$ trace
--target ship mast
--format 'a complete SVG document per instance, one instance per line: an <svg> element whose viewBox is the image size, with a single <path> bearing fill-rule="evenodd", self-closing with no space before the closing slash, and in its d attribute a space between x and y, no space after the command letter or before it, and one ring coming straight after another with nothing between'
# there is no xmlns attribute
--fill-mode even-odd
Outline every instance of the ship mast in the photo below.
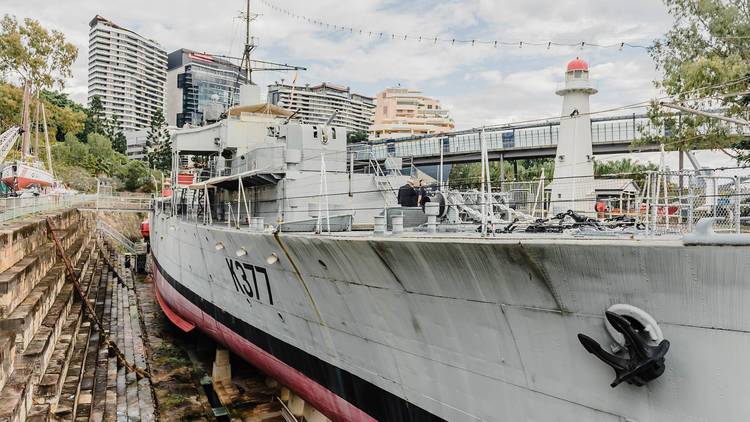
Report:
<svg viewBox="0 0 750 422"><path fill-rule="evenodd" d="M246 12L244 17L246 25L246 37L242 61L244 61L246 65L245 70L246 83L252 84L252 68L250 59L250 55L256 46L254 41L254 37L251 36L251 29L250 24L258 15L255 14L251 15L250 8L250 0L246 0Z"/></svg>

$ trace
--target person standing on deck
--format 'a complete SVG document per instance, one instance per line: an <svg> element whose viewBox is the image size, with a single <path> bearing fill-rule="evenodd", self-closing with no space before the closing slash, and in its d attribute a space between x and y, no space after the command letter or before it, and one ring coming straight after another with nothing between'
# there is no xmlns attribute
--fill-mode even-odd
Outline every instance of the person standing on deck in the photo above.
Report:
<svg viewBox="0 0 750 422"><path fill-rule="evenodd" d="M411 180L399 188L398 197L398 202L400 206L407 207L416 207L418 203L418 195L414 187L415 181Z"/></svg>

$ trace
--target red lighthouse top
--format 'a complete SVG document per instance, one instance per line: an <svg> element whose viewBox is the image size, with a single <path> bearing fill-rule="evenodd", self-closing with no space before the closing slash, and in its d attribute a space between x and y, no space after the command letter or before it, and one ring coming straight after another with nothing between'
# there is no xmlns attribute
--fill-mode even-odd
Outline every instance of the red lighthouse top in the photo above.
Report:
<svg viewBox="0 0 750 422"><path fill-rule="evenodd" d="M589 69L588 63L581 59L577 57L575 57L577 58L571 61L567 64L567 72L570 72L578 70L584 71L588 71Z"/></svg>

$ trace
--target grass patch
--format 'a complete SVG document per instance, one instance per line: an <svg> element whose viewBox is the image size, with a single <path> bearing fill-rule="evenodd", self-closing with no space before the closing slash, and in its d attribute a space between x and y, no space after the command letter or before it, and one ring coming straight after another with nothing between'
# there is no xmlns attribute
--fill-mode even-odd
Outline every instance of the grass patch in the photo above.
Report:
<svg viewBox="0 0 750 422"><path fill-rule="evenodd" d="M181 394L169 394L163 399L162 403L165 408L169 409L177 407L181 405L186 402L188 398Z"/></svg>
<svg viewBox="0 0 750 422"><path fill-rule="evenodd" d="M171 344L165 342L156 350L155 359L159 364L171 367L171 368L186 367L192 367L191 362L186 357L185 353Z"/></svg>

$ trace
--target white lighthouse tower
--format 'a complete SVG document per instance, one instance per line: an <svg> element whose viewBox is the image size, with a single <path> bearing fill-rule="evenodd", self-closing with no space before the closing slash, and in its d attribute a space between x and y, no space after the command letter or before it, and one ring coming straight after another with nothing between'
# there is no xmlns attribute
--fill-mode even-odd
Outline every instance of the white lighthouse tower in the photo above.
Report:
<svg viewBox="0 0 750 422"><path fill-rule="evenodd" d="M576 58L567 64L564 87L557 90L556 94L563 97L562 111L555 162L554 179L551 188L550 209L553 214L572 210L582 213L593 213L595 204L593 158L591 132L591 123L589 114L589 96L598 93L589 79L589 65L583 60Z"/></svg>

